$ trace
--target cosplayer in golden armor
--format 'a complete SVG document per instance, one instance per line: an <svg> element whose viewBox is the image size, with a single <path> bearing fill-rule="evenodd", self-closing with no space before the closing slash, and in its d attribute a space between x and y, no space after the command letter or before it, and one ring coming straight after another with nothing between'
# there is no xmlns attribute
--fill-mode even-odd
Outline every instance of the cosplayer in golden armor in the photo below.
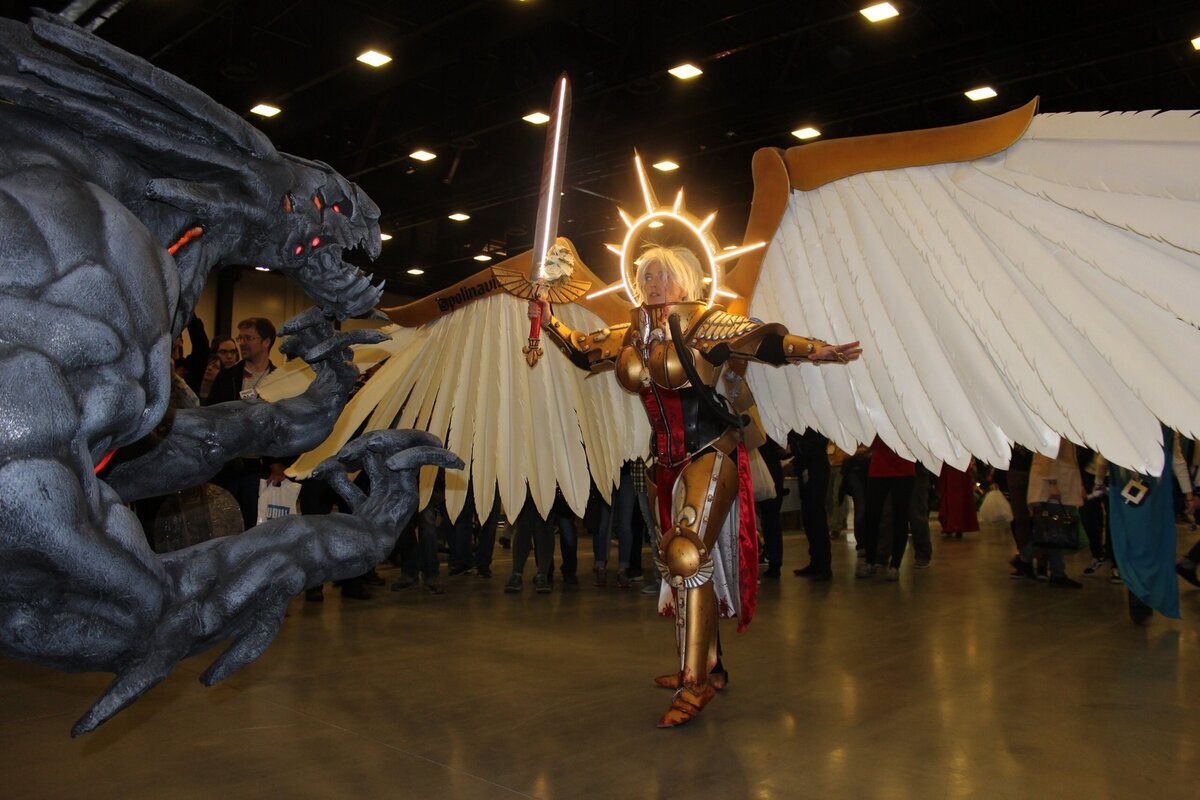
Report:
<svg viewBox="0 0 1200 800"><path fill-rule="evenodd" d="M629 234L621 250L623 286L634 303L630 323L588 334L573 331L553 316L546 300L530 301L530 316L542 318L544 329L576 366L595 372L614 369L621 387L640 396L652 426L654 464L650 476L651 501L658 504L661 526L656 561L670 589L666 607L674 606L680 672L659 677L655 683L676 690L670 707L658 721L659 727L674 727L692 720L724 684L725 672L718 668L717 617L737 616L742 630L752 617L758 564L747 450L763 441L744 373L748 361L778 365L807 362L845 364L861 355L857 342L835 345L789 334L784 327L729 314L716 304L719 280L716 241L677 204L673 210L655 210L629 225ZM663 243L646 245L632 258L643 231ZM689 246L664 244L672 239L687 241ZM709 262L703 268L697 251Z"/></svg>

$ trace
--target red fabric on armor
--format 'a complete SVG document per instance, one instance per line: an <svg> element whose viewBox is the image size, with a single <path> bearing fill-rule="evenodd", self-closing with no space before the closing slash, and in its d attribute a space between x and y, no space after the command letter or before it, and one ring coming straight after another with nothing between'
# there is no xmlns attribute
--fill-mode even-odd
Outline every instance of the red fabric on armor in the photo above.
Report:
<svg viewBox="0 0 1200 800"><path fill-rule="evenodd" d="M739 444L736 452L739 478L738 493L740 520L738 535L740 613L738 615L738 632L744 632L752 620L755 612L758 580L758 546L755 510L748 455L744 444ZM660 463L655 465L653 479L657 492L658 510L660 526L664 531L672 527L671 502L675 480L690 461L671 468ZM655 415L651 415L651 422L656 434Z"/></svg>
<svg viewBox="0 0 1200 800"><path fill-rule="evenodd" d="M646 387L639 393L653 431L655 457L659 462L670 463L682 461L686 462L686 447L684 437L684 425L682 405L678 391L661 388L653 389Z"/></svg>
<svg viewBox="0 0 1200 800"><path fill-rule="evenodd" d="M755 504L747 450L744 444L739 444L737 450L739 485L740 524L738 532L739 576L741 609L738 618L738 631L743 632L749 625L755 614L758 578L758 546Z"/></svg>

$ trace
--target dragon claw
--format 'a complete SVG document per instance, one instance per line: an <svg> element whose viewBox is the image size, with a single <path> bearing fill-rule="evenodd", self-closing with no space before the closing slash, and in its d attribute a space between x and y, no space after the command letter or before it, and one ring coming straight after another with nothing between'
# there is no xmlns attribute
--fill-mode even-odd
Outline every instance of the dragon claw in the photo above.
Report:
<svg viewBox="0 0 1200 800"><path fill-rule="evenodd" d="M335 456L324 460L315 467L312 472L312 477L324 480L339 474L345 474L345 467Z"/></svg>
<svg viewBox="0 0 1200 800"><path fill-rule="evenodd" d="M209 665L200 677L200 682L206 686L211 686L224 680L239 669L257 659L266 649L277 635L283 623L286 600L282 603L273 602L253 616L246 628L220 656Z"/></svg>
<svg viewBox="0 0 1200 800"><path fill-rule="evenodd" d="M387 458L385 464L390 470L397 471L417 468L428 465L442 467L450 469L462 469L464 465L463 461L455 454L439 446L423 446L409 448L401 452L396 453Z"/></svg>
<svg viewBox="0 0 1200 800"><path fill-rule="evenodd" d="M125 708L166 677L178 659L160 651L121 670L85 715L76 722L71 731L71 736L76 737L92 731Z"/></svg>
<svg viewBox="0 0 1200 800"><path fill-rule="evenodd" d="M330 359L349 360L344 354L355 344L373 344L386 341L387 337L378 331L370 329L359 329L347 331L335 331L330 323L317 308L313 308L285 324L283 331L292 333L281 346L280 351L286 355L301 357L306 363L313 364Z"/></svg>
<svg viewBox="0 0 1200 800"><path fill-rule="evenodd" d="M305 330L317 327L330 327L328 317L319 307L313 306L283 323L279 331L281 335L288 336L300 333Z"/></svg>

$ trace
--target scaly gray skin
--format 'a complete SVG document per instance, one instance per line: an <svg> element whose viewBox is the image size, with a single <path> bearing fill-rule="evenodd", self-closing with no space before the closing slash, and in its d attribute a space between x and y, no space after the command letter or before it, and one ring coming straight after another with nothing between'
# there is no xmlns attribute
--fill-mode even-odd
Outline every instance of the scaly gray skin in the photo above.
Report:
<svg viewBox="0 0 1200 800"><path fill-rule="evenodd" d="M329 581L361 574L385 559L416 509L420 466L426 465L462 469L462 461L441 446L437 438L425 432L388 430L368 433L345 446L335 458L323 462L313 474L328 481L348 503L354 514L287 517L268 521L239 536L214 540L162 557L170 598L150 638L135 643L108 689L73 729L74 736L92 730L165 677L179 660L197 654L229 638L233 641L199 678L203 684L213 685L262 654L279 631L287 605L302 589ZM370 494L365 494L351 483L346 470L364 469L370 479Z"/></svg>
<svg viewBox="0 0 1200 800"><path fill-rule="evenodd" d="M333 334L327 319L370 312L380 295L361 272L340 260L344 247L364 247L372 257L379 252L378 210L363 193L327 166L279 154L261 134L194 88L53 16L38 13L30 27L0 19L0 280L0 653L69 671L112 671L118 677L72 732L91 731L163 678L178 661L231 638L233 642L202 678L211 684L259 655L277 631L288 599L307 586L359 574L385 555L416 502L416 466L427 463L451 467L459 462L426 434L403 433L366 437L343 450L343 459L362 463L373 481L370 498L352 492L354 515L277 520L242 534L157 557L124 501L199 483L238 454L302 452L327 436L357 374L345 348L373 334ZM270 266L297 280L323 307L288 324L288 347L314 365L318 377L303 395L279 403L237 402L177 414L162 440L145 440L164 418L170 393L170 343L187 321L212 268L245 264ZM96 478L95 465L116 447L136 454L113 468L109 481ZM172 248L193 228L201 235ZM340 486L345 476L324 467Z"/></svg>
<svg viewBox="0 0 1200 800"><path fill-rule="evenodd" d="M127 502L192 487L212 477L232 458L257 455L280 456L308 451L322 442L333 427L359 374L352 360L351 344L380 342L387 338L374 330L360 330L336 334L322 312L315 307L285 324L280 332L288 337L280 348L285 355L296 355L314 367L317 377L302 395L272 403L259 400L230 402L194 409L173 409L169 416L169 432L163 437L148 436L136 445L137 453L129 457L122 451L122 460L105 473L104 480Z"/></svg>

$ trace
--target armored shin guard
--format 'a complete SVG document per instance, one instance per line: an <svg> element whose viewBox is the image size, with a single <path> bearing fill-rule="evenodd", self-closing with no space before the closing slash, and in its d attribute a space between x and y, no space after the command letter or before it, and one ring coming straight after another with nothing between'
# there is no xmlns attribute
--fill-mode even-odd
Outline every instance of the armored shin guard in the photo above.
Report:
<svg viewBox="0 0 1200 800"><path fill-rule="evenodd" d="M676 633L680 656L680 687L671 707L658 724L663 727L682 724L694 717L714 694L708 675L716 661L716 636L718 609L712 578L714 566L711 553L722 525L737 495L737 469L735 460L721 452L708 452L694 459L677 478L672 500L673 526L660 538L657 558L659 569L676 593Z"/></svg>

